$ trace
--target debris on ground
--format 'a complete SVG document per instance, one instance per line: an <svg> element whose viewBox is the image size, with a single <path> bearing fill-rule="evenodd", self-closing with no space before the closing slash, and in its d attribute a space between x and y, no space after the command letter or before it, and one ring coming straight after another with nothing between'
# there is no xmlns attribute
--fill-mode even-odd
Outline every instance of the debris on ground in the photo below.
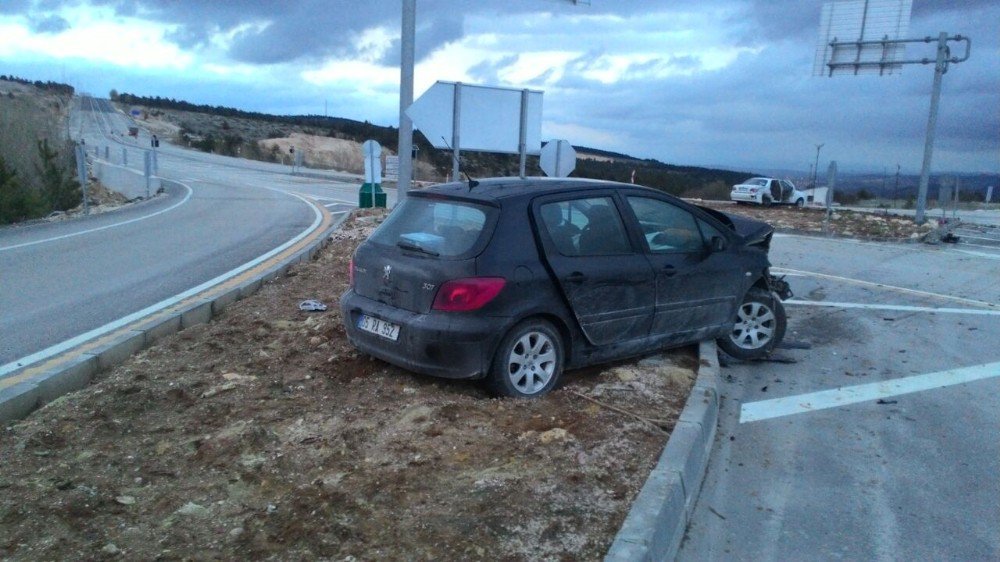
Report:
<svg viewBox="0 0 1000 562"><path fill-rule="evenodd" d="M316 311L321 312L327 310L327 305L317 300L313 299L308 299L310 300L305 300L299 303L299 310L304 311Z"/></svg>

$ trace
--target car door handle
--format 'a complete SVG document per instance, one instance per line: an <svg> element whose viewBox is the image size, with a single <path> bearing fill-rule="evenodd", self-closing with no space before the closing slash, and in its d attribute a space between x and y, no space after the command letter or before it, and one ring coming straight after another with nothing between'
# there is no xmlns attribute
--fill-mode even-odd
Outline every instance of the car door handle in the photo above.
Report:
<svg viewBox="0 0 1000 562"><path fill-rule="evenodd" d="M574 272L564 278L564 281L571 283L580 283L586 280L586 276L580 272Z"/></svg>
<svg viewBox="0 0 1000 562"><path fill-rule="evenodd" d="M670 265L665 265L661 271L664 275L669 277L674 275L678 272L677 271L674 266Z"/></svg>

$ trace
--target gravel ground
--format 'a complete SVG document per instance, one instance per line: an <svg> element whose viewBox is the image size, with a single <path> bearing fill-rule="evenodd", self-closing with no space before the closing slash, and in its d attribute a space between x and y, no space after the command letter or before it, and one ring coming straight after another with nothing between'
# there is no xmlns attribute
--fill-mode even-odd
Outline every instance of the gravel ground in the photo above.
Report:
<svg viewBox="0 0 1000 562"><path fill-rule="evenodd" d="M58 399L23 421L0 430L0 558L13 560L72 559L595 560L602 558L666 441L693 382L697 366L695 350L686 348L642 360L568 372L560 388L537 400L495 399L474 382L447 381L418 376L356 353L346 340L335 302L346 286L347 262L355 247L382 218L361 211L335 234L335 240L317 258L234 305L212 321L172 336L104 375L87 389ZM326 313L300 313L296 304L311 297L332 305Z"/></svg>

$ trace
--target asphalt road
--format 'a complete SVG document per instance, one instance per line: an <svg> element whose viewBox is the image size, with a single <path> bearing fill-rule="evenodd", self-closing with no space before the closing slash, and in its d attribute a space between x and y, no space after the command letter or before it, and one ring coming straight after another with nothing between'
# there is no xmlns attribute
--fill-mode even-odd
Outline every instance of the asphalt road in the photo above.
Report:
<svg viewBox="0 0 1000 562"><path fill-rule="evenodd" d="M282 245L313 227L319 212L301 196L307 196L335 212L344 212L356 205L359 182L347 175L326 174L327 179L291 175L289 167L216 156L170 147L162 140L158 156L159 176L179 181L160 196L110 213L69 221L0 228L0 377L14 368L26 357L45 352L60 343L151 306L233 270ZM106 139L109 131L125 131L129 122L105 103L81 100L71 118L70 131L76 138L85 138L89 147L109 145L111 156L125 145L131 167L142 169L143 136L132 146L130 140Z"/></svg>
<svg viewBox="0 0 1000 562"><path fill-rule="evenodd" d="M811 342L811 349L783 349L775 356L790 363L731 364L722 370L720 427L706 478L678 560L1000 560L1000 360L1000 248L978 248L974 253L954 245L937 246L860 243L794 236L776 237L771 261L786 270L800 304L788 304L790 342Z"/></svg>

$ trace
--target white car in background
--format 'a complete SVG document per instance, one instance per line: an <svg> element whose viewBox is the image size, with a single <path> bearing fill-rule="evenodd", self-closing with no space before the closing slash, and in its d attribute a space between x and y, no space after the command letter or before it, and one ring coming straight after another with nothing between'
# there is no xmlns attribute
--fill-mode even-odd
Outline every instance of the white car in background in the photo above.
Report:
<svg viewBox="0 0 1000 562"><path fill-rule="evenodd" d="M791 181L762 177L755 177L733 186L731 193L731 199L739 204L747 203L768 206L776 204L794 205L798 207L803 207L807 199L806 193L798 190Z"/></svg>

